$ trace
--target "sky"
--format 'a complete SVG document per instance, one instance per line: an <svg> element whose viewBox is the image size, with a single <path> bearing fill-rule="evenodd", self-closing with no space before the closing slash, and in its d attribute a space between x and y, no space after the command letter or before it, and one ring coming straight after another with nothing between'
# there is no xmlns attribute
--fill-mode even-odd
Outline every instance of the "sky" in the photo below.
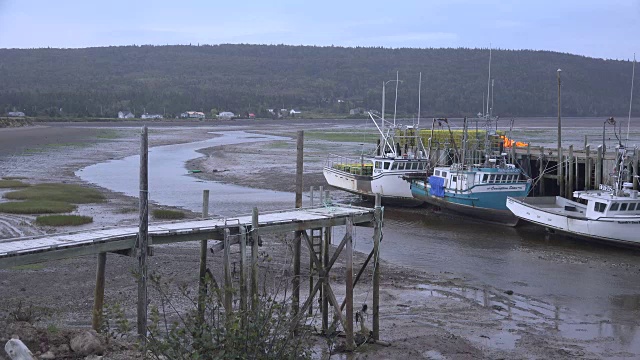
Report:
<svg viewBox="0 0 640 360"><path fill-rule="evenodd" d="M607 59L631 59L635 51L640 57L640 0L367 0L320 0L238 0L234 1L206 0L149 1L145 0L0 0L0 48L34 48L47 47L74 48L117 45L216 44L227 43L338 46L412 47L416 48L455 47L550 50Z"/></svg>

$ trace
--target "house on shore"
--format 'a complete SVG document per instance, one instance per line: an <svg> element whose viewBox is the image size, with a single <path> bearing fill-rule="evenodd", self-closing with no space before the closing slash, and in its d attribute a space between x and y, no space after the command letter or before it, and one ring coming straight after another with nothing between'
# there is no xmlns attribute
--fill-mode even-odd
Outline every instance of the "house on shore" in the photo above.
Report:
<svg viewBox="0 0 640 360"><path fill-rule="evenodd" d="M18 111L14 111L12 112L8 112L7 115L9 117L24 117L26 116L24 112Z"/></svg>
<svg viewBox="0 0 640 360"><path fill-rule="evenodd" d="M232 112L220 112L217 116L218 119L223 120L230 120L236 117L236 115Z"/></svg>
<svg viewBox="0 0 640 360"><path fill-rule="evenodd" d="M121 119L135 118L135 115L132 113L128 111L119 111L118 114L118 118Z"/></svg>
<svg viewBox="0 0 640 360"><path fill-rule="evenodd" d="M203 119L205 118L205 114L203 112L191 111L188 111L181 113L180 117L183 118L196 118Z"/></svg>
<svg viewBox="0 0 640 360"><path fill-rule="evenodd" d="M141 119L163 119L163 115L159 114L148 114L146 113L141 115Z"/></svg>

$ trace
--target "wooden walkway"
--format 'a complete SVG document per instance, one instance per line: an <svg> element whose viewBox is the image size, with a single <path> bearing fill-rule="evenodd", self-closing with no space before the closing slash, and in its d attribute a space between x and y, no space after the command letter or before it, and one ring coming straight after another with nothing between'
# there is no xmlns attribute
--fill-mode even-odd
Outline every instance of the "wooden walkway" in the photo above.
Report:
<svg viewBox="0 0 640 360"><path fill-rule="evenodd" d="M0 240L0 269L27 264L108 252L126 252L135 250L139 228L135 227L114 227L31 237ZM334 204L330 206L320 206L263 213L259 217L258 228L269 233L278 233L345 225L348 217L354 225L369 225L374 219L374 209L340 204ZM225 229L229 229L232 233L242 227L252 229L252 215L233 218L213 218L164 223L149 224L150 245L155 245L198 240L223 240Z"/></svg>

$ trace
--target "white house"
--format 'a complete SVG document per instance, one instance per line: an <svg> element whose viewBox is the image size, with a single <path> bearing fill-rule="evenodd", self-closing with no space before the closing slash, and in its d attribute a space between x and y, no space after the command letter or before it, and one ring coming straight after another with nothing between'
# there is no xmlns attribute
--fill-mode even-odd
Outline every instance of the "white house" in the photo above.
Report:
<svg viewBox="0 0 640 360"><path fill-rule="evenodd" d="M224 120L228 120L232 119L237 116L232 112L220 112L217 116L218 119Z"/></svg>
<svg viewBox="0 0 640 360"><path fill-rule="evenodd" d="M141 119L163 119L163 115L159 114L148 114L146 113L141 115Z"/></svg>
<svg viewBox="0 0 640 360"><path fill-rule="evenodd" d="M182 119L183 118L205 118L205 114L203 112L191 111L187 111L181 114Z"/></svg>
<svg viewBox="0 0 640 360"><path fill-rule="evenodd" d="M119 111L118 114L118 118L122 119L135 118L135 115L128 111Z"/></svg>
<svg viewBox="0 0 640 360"><path fill-rule="evenodd" d="M25 117L25 113L20 111L15 111L13 112L8 112L7 115L9 117Z"/></svg>

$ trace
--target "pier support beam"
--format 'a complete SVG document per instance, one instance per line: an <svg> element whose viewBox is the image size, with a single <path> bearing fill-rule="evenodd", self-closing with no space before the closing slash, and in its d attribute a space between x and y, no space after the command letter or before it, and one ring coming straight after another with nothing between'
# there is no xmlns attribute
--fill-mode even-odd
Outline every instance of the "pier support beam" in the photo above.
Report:
<svg viewBox="0 0 640 360"><path fill-rule="evenodd" d="M557 182L559 189L559 195L563 198L565 194L564 181L564 167L566 166L563 160L563 150L562 148L558 148L557 161Z"/></svg>
<svg viewBox="0 0 640 360"><path fill-rule="evenodd" d="M148 131L147 126L143 126L141 137L140 172L139 219L139 229L137 245L138 257L138 288L137 311L137 331L139 338L143 345L146 345L147 305L147 261L148 239Z"/></svg>
<svg viewBox="0 0 640 360"><path fill-rule="evenodd" d="M545 160L544 147L540 147L539 168L539 195L544 197L545 193L545 176L544 178L545 171L544 158Z"/></svg>
<svg viewBox="0 0 640 360"><path fill-rule="evenodd" d="M205 309L206 289L205 281L206 275L207 251L208 240L201 240L200 245L199 279L199 286L198 309L198 319L202 322L204 322ZM203 190L202 218L207 218L209 209L209 190Z"/></svg>
<svg viewBox="0 0 640 360"><path fill-rule="evenodd" d="M345 347L347 351L353 351L355 348L353 324L354 317L353 306L353 243L352 239L353 229L353 220L349 217L346 224L346 236L345 253L346 257L345 276L345 282L346 320L345 318L346 326L345 330L346 336L346 342Z"/></svg>
<svg viewBox="0 0 640 360"><path fill-rule="evenodd" d="M382 238L382 220L381 195L376 193L374 215L375 219L374 230L374 238L373 257L374 261L373 266L374 266L373 279L373 326L372 324L373 332L373 339L377 341L380 340L379 333L379 301L380 295L379 291L380 281L380 265L379 260L380 242Z"/></svg>
<svg viewBox="0 0 640 360"><path fill-rule="evenodd" d="M323 231L322 268L323 276L322 280L321 296L322 326L322 330L323 334L328 335L329 317L329 300L328 296L329 280L328 272L329 266L329 252L331 241L331 235L332 227L326 227ZM322 198L322 188L320 192Z"/></svg>
<svg viewBox="0 0 640 360"><path fill-rule="evenodd" d="M633 176L632 180L633 184L633 188L634 190L638 190L638 184L639 186L638 177L639 171L638 167L639 163L639 153L637 147L635 150L634 148L633 163Z"/></svg>
<svg viewBox="0 0 640 360"><path fill-rule="evenodd" d="M105 252L102 252L97 255L97 262L96 281L94 293L94 301L92 317L92 327L95 331L100 332L102 325L102 321L104 298L105 280L106 254Z"/></svg>
<svg viewBox="0 0 640 360"><path fill-rule="evenodd" d="M565 193L567 197L571 197L572 194L575 188L575 169L574 162L573 145L569 145L568 162L568 182L567 184Z"/></svg>
<svg viewBox="0 0 640 360"><path fill-rule="evenodd" d="M596 167L595 170L596 174L595 175L595 184L593 184L594 188L596 188L602 183L603 179L602 175L603 169L603 146L599 145L597 149Z"/></svg>
<svg viewBox="0 0 640 360"><path fill-rule="evenodd" d="M292 309L294 316L297 316L300 308L300 277L301 271L300 267L301 255L301 231L295 231L294 244L293 274L292 285L293 290L292 297ZM304 131L301 130L297 132L297 144L296 149L297 153L296 170L296 187L295 208L301 208L302 206L303 170L303 157Z"/></svg>
<svg viewBox="0 0 640 360"><path fill-rule="evenodd" d="M231 265L230 256L230 229L224 229L224 249L223 256L224 278L224 303L227 319L229 319L232 314L233 294L233 286L230 269Z"/></svg>
<svg viewBox="0 0 640 360"><path fill-rule="evenodd" d="M258 208L254 206L252 216L252 222L251 237L252 241L251 252L251 310L256 311L258 307L258 247L259 243L258 214Z"/></svg>
<svg viewBox="0 0 640 360"><path fill-rule="evenodd" d="M585 181L584 190L587 190L591 189L591 179L593 170L592 169L592 163L590 155L590 145L586 145L585 148ZM585 136L585 143L586 141L586 134Z"/></svg>

